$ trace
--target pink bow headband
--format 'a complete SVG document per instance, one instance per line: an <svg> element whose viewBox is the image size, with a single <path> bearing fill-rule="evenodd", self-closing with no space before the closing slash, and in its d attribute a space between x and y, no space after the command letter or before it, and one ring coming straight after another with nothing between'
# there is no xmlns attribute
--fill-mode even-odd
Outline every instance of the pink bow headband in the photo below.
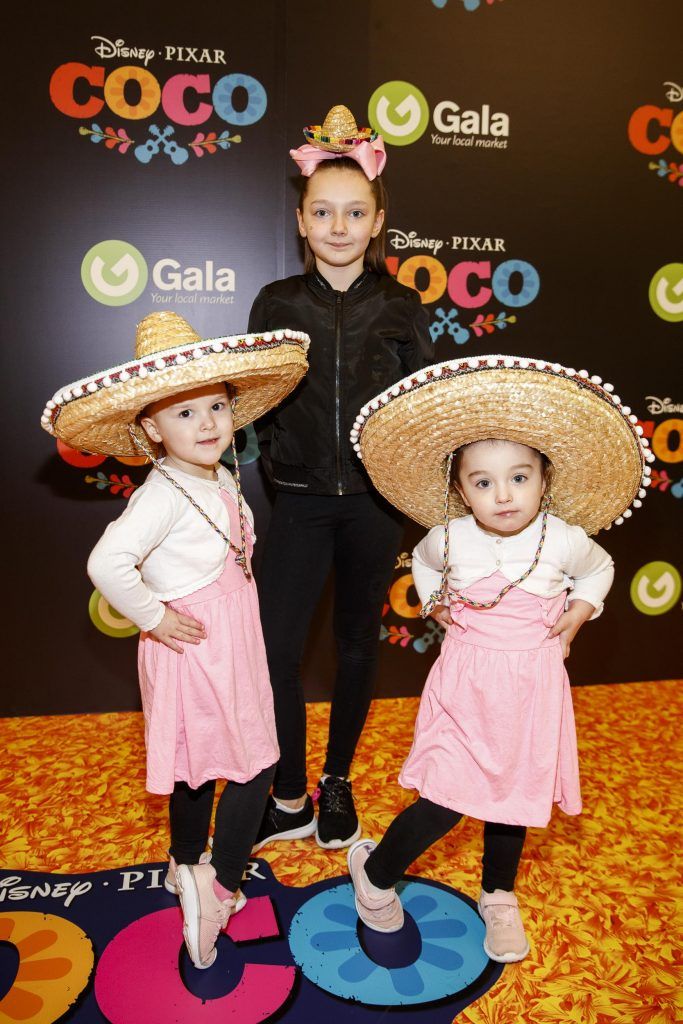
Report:
<svg viewBox="0 0 683 1024"><path fill-rule="evenodd" d="M345 152L336 153L323 150L311 144L305 144L296 149L290 149L290 155L299 167L303 176L310 177L314 172L320 163L326 160L348 157L356 161L370 182L383 172L387 157L382 136L378 136L373 142L362 141Z"/></svg>

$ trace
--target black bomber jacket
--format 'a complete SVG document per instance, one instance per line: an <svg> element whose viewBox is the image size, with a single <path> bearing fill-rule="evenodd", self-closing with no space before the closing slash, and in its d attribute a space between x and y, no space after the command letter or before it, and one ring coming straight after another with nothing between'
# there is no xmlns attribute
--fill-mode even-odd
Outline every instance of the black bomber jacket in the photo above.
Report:
<svg viewBox="0 0 683 1024"><path fill-rule="evenodd" d="M278 407L256 424L265 468L276 489L300 494L341 495L367 491L372 485L348 437L357 413L364 404L397 381L431 363L433 356L427 316L418 293L387 276L364 270L346 292L337 291L317 272L289 277L264 286L256 298L250 314L248 330L252 333L287 328L306 332L310 337L309 370L298 386Z"/></svg>

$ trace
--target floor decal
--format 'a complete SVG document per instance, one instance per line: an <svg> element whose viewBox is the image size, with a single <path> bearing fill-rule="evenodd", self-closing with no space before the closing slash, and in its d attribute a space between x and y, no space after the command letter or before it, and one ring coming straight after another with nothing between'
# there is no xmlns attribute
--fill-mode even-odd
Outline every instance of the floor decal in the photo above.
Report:
<svg viewBox="0 0 683 1024"><path fill-rule="evenodd" d="M144 726L140 712L0 719L0 978L0 1024L100 1024L107 1019L97 1003L102 965L125 971L108 996L124 1005L124 1024L131 1024L129 986L132 978L148 1002L150 1024L158 1001L163 1023L209 1021L219 1006L225 1024L247 1024L253 1018L233 1010L257 976L253 967L290 969L277 977L279 1000L294 977L284 1008L272 1012L269 1020L300 1024L401 1020L466 1024L674 1024L681 1019L680 932L676 930L680 885L680 829L683 776L680 754L683 684L674 680L573 688L585 813L573 818L556 811L547 829L529 829L516 886L531 950L525 960L502 970L490 966L468 986L468 972L477 972L458 929L479 926L466 915L480 889L483 824L468 818L414 862L403 896L409 915L404 947L386 940L376 949L372 935L352 925L344 851L320 849L313 838L270 844L259 854L259 874L245 883L250 908L233 920L230 938L221 939L221 959L216 971L196 972L182 954L179 930L169 952L172 932L162 923L149 942L144 929L151 913L179 914L174 899L163 888L163 861L168 843L168 800L145 792ZM401 789L396 779L411 743L418 697L374 701L354 760L353 785L364 836L379 841L398 811L414 802L415 793ZM330 704L307 704L309 788L315 788L325 757ZM172 959L169 984L184 1007L167 1012L147 962L155 957ZM127 926L141 921L142 932L130 931L128 948L109 944ZM436 928L442 900L454 900L452 916ZM365 986L364 1002L351 1002L347 992ZM386 1006L370 1003L369 990L380 992ZM447 987L459 972L460 993ZM250 936L235 933L239 920Z"/></svg>
<svg viewBox="0 0 683 1024"><path fill-rule="evenodd" d="M410 877L399 886L407 922L400 932L383 936L358 923L349 876L327 879L303 888L280 884L265 859L251 861L242 886L248 902L219 938L217 963L207 971L195 970L184 948L179 902L163 888L166 864L141 865L102 872L65 875L0 870L0 1024L50 1024L62 1020L82 1024L160 1024L294 1022L368 1022L385 1020L388 1008L400 1009L407 1020L432 1024L450 1024L457 1013L489 989L504 970L483 953L483 926L472 900L444 884Z"/></svg>

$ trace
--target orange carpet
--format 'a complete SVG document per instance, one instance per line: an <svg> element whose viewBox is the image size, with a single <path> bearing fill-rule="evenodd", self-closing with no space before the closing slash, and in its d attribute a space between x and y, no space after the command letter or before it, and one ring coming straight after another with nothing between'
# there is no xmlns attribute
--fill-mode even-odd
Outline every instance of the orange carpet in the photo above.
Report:
<svg viewBox="0 0 683 1024"><path fill-rule="evenodd" d="M530 830L517 888L532 949L524 963L507 967L497 984L457 1018L467 1024L554 1024L569 1021L579 1024L672 1024L683 1017L675 992L681 989L680 868L682 683L669 681L574 689L585 812L573 819L556 812L548 830ZM143 731L140 713L0 719L0 740L4 752L0 774L1 868L73 873L164 860L167 843L166 799L145 793ZM354 763L354 789L366 834L378 839L398 809L415 799L396 784L397 773L410 745L417 698L375 701ZM413 865L412 873L443 881L475 897L478 892L481 824L468 820ZM280 881L301 885L345 873L344 853L321 851L312 839L262 850ZM329 704L308 705L310 783L315 784L322 761Z"/></svg>

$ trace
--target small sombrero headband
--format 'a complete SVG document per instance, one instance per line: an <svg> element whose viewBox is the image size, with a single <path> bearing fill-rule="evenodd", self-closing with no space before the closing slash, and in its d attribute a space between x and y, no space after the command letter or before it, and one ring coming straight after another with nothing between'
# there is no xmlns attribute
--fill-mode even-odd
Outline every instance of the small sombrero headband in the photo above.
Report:
<svg viewBox="0 0 683 1024"><path fill-rule="evenodd" d="M307 369L308 336L301 332L287 330L203 340L183 317L171 311L150 314L138 325L134 359L63 387L48 402L41 418L42 428L74 448L101 454L127 456L140 454L128 428L148 405L179 393L213 383L228 382L234 387L237 397L234 418L235 429L245 426L279 403L300 381Z"/></svg>
<svg viewBox="0 0 683 1024"><path fill-rule="evenodd" d="M395 506L428 528L443 522L445 473L450 454L462 445L489 438L514 441L539 450L549 458L554 468L552 488L553 511L571 525L580 525L589 535L631 516L631 506L640 507L652 470L644 463L654 460L636 416L601 378L554 363L520 357L493 355L444 362L427 368L398 382L360 409L350 437L377 489ZM455 518L469 513L453 486L448 497L448 518Z"/></svg>
<svg viewBox="0 0 683 1024"><path fill-rule="evenodd" d="M323 161L345 156L355 160L364 172L370 181L382 173L387 159L382 136L368 127L358 127L352 113L346 106L337 105L330 110L322 125L312 125L304 128L304 135L308 142L297 149L290 149L290 155L296 162L304 176L310 176Z"/></svg>

